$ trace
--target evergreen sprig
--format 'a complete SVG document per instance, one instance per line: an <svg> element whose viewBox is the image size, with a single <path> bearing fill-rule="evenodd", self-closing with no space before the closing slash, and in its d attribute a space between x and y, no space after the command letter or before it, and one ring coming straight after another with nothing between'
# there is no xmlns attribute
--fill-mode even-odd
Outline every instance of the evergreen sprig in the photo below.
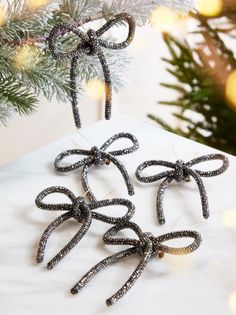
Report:
<svg viewBox="0 0 236 315"><path fill-rule="evenodd" d="M167 71L177 79L178 84L161 84L165 87L176 91L180 94L177 100L171 101L159 102L163 105L172 105L179 109L174 115L176 118L184 123L182 127L174 128L154 115L149 115L150 118L169 131L174 132L180 135L211 146L221 150L226 151L232 154L236 154L236 113L229 105L226 101L224 96L216 85L210 71L202 64L200 59L196 57L196 52L189 46L187 42L183 43L168 34L164 34L163 37L170 53L170 59L162 58L168 65ZM224 47L224 51L228 53L231 62L234 54L228 48ZM224 45L221 40L220 45Z"/></svg>
<svg viewBox="0 0 236 315"><path fill-rule="evenodd" d="M26 88L24 86L20 81L16 81L14 76L4 77L1 74L0 81L0 106L3 110L4 106L8 106L13 110L20 114L28 114L32 112L35 108L35 106L37 103L37 99L33 93L29 92L30 91ZM4 120L5 121L6 116L4 115L3 121Z"/></svg>

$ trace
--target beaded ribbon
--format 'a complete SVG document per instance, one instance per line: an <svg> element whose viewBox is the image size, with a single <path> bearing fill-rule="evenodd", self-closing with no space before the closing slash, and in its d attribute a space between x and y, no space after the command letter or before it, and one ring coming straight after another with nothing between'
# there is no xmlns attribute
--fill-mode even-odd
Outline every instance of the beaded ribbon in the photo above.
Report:
<svg viewBox="0 0 236 315"><path fill-rule="evenodd" d="M78 104L78 95L77 90L76 75L78 60L83 53L90 56L97 56L99 59L103 70L105 82L105 93L106 97L105 106L105 119L111 119L112 101L112 82L109 68L105 57L102 48L117 50L124 49L130 44L134 37L135 31L135 21L128 13L122 13L117 15L96 31L89 29L86 34L80 30L76 25L65 23L61 23L55 26L50 33L48 40L50 50L55 59L62 60L71 60L70 81L70 86L73 112L75 124L77 128L81 128L81 123ZM128 36L122 43L113 43L100 38L105 33L114 26L120 24L120 22L127 22L129 27ZM58 38L70 32L74 33L80 39L76 49L69 52L63 52L58 50L57 45Z"/></svg>
<svg viewBox="0 0 236 315"><path fill-rule="evenodd" d="M192 177L196 181L199 191L201 199L202 208L203 216L206 220L209 216L209 209L207 193L202 180L201 177L211 177L219 175L223 173L228 168L229 164L227 157L222 154L208 154L210 155L205 155L186 162L179 160L175 163L159 160L152 160L144 162L138 166L136 172L136 176L139 181L145 183L151 183L159 180L164 178L164 181L160 185L158 190L156 206L157 208L157 214L158 220L160 224L165 224L165 218L163 210L163 200L165 191L170 183L174 180L179 183L184 181L188 181ZM212 160L220 160L223 162L222 166L215 170L209 171L203 171L195 169L192 169L192 166L206 161L210 161ZM168 171L164 171L158 174L150 176L146 176L142 175L142 171L151 166L163 166L173 169Z"/></svg>
<svg viewBox="0 0 236 315"><path fill-rule="evenodd" d="M110 306L112 305L125 295L131 288L137 280L142 274L149 261L154 257L159 256L161 259L165 253L176 255L186 255L196 250L201 245L201 236L198 232L192 231L180 231L168 233L157 237L155 237L150 233L144 233L137 224L130 222L123 222L111 228L105 233L103 239L106 244L115 245L128 245L133 247L121 251L108 257L101 261L87 272L71 290L71 294L77 294L90 280L93 277L100 271L106 267L115 263L126 257L138 254L141 258L140 262L132 274L122 287L116 293L106 300L106 304ZM179 238L193 238L194 240L190 245L178 248L168 246L163 244L163 242ZM135 239L123 237L112 237L123 229L132 229L139 238Z"/></svg>
<svg viewBox="0 0 236 315"><path fill-rule="evenodd" d="M98 220L113 225L118 223L125 222L133 217L135 209L133 204L129 201L121 198L113 199L108 199L91 203L87 203L83 197L77 197L67 188L59 186L53 186L42 191L36 198L35 202L40 209L52 211L67 211L62 215L60 216L51 223L43 233L39 243L39 246L36 260L39 263L43 262L48 239L53 231L66 221L72 218L81 223L81 227L74 237L69 242L47 265L48 270L54 268L81 240L89 229L92 221L92 219ZM127 208L127 212L122 217L111 217L94 211L94 209L102 208L110 206L123 206ZM44 203L44 198L55 193L69 197L70 203L60 203L56 204L52 203Z"/></svg>
<svg viewBox="0 0 236 315"><path fill-rule="evenodd" d="M119 156L129 154L135 152L139 147L138 141L135 136L128 133L123 133L123 132L114 135L105 142L100 148L96 147L92 147L91 150L74 149L65 151L58 155L56 159L54 164L55 168L58 172L69 172L77 169L82 167L81 180L82 184L87 195L91 201L96 201L95 197L91 190L90 186L88 182L88 172L89 168L93 165L98 166L104 165L108 165L112 163L118 168L122 175L125 181L129 195L134 195L134 190L133 185L130 179L127 171L123 165L115 156ZM109 152L105 152L108 147L113 143L119 139L123 139L125 138L130 139L133 145L131 147ZM73 156L74 155L78 155L87 156L87 157L75 163L64 166L62 165L62 161L66 158Z"/></svg>

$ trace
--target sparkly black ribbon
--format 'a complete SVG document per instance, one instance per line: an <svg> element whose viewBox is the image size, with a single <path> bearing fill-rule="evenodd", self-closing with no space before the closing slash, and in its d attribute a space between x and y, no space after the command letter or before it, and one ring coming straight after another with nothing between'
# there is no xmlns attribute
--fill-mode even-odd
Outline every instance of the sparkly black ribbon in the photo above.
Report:
<svg viewBox="0 0 236 315"><path fill-rule="evenodd" d="M188 254L196 250L201 245L201 236L198 232L192 231L180 231L168 233L157 237L155 237L150 233L144 233L137 224L130 222L124 222L109 229L105 234L103 238L106 244L115 245L128 245L132 246L131 248L121 251L106 258L89 270L71 290L72 294L77 294L86 284L91 278L95 276L98 272L106 267L115 263L126 257L138 254L142 257L140 262L132 274L122 287L105 302L108 306L112 305L125 295L134 284L139 277L140 277L149 261L154 257L159 256L161 259L165 253L176 255L183 255ZM179 248L171 247L163 244L163 242L179 238L193 238L194 240L190 245ZM112 237L123 229L132 229L138 237L138 239L116 237Z"/></svg>
<svg viewBox="0 0 236 315"><path fill-rule="evenodd" d="M198 186L201 199L202 208L203 216L206 220L209 216L209 209L207 193L202 180L201 177L211 177L216 176L221 174L228 168L229 164L227 157L222 154L211 154L203 156L194 159L186 163L180 159L176 163L172 163L167 161L157 160L152 160L144 162L140 164L136 171L136 176L139 181L145 183L151 183L159 180L165 178L163 182L159 186L157 197L157 204L156 202L158 220L160 224L165 224L165 218L163 210L163 200L165 191L169 184L174 180L179 183L184 181L188 181L191 177L195 180ZM220 160L224 162L221 167L215 170L211 171L203 171L190 168L199 163L213 160ZM169 171L164 171L158 174L151 176L143 176L142 171L150 166L164 166L173 169Z"/></svg>
<svg viewBox="0 0 236 315"><path fill-rule="evenodd" d="M62 250L51 259L47 266L48 269L52 269L77 245L84 236L90 227L93 218L95 219L112 225L130 220L133 217L135 209L133 204L128 200L119 198L115 199L108 199L99 201L92 203L87 203L83 197L77 197L67 188L59 186L53 186L44 190L37 196L35 202L40 209L54 211L65 211L67 212L60 216L51 223L43 233L39 243L39 246L36 260L39 263L43 262L45 251L49 237L53 231L66 221L72 218L82 224L79 230L76 234ZM109 206L124 206L127 208L127 212L122 217L112 217L104 215L92 210L100 208L107 207ZM66 196L70 199L71 203L60 203L56 204L50 203L46 203L42 200L46 197L53 194L60 194Z"/></svg>
<svg viewBox="0 0 236 315"><path fill-rule="evenodd" d="M79 57L83 54L91 56L96 55L99 59L103 70L105 82L105 92L106 96L105 107L105 119L111 119L112 101L112 84L110 71L103 52L102 48L105 48L115 50L125 49L132 41L135 33L135 21L128 13L121 13L111 19L103 26L99 30L95 31L91 29L84 33L75 25L65 23L61 23L53 28L48 38L49 48L55 59L62 60L68 59L71 60L70 83L71 91L72 105L75 124L77 128L81 128L81 123L78 105L78 98L76 78L76 72ZM115 25L121 22L128 22L129 30L126 40L120 43L112 43L100 38L102 35ZM72 31L81 40L76 49L69 52L62 52L57 50L56 43L61 34L64 35Z"/></svg>
<svg viewBox="0 0 236 315"><path fill-rule="evenodd" d="M67 172L75 170L82 167L81 177L81 181L84 189L91 201L96 201L96 199L90 188L88 181L88 172L89 168L93 165L97 166L104 165L109 165L107 164L112 163L117 167L121 173L125 181L129 195L134 195L134 190L133 185L130 179L127 171L123 165L123 164L115 157L132 153L138 149L139 145L138 141L135 136L128 133L118 133L110 138L102 145L100 149L97 147L92 147L91 150L74 149L65 151L58 155L56 159L54 164L55 168L58 172ZM130 139L133 145L131 147L114 151L105 152L108 147L113 143L119 139L123 139L124 138ZM64 159L74 155L78 155L87 156L87 157L75 163L66 166L62 166L61 163Z"/></svg>

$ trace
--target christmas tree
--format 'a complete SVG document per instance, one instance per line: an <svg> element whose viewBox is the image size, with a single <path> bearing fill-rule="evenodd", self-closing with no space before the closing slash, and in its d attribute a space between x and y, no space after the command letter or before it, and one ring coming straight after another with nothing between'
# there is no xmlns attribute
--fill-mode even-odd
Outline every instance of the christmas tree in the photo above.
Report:
<svg viewBox="0 0 236 315"><path fill-rule="evenodd" d="M53 27L61 22L67 22L82 26L87 23L102 19L108 20L118 13L125 12L129 13L136 19L137 25L141 26L148 22L151 13L159 4L188 11L192 8L192 1L160 0L135 0L129 1L121 0L27 0L10 0L6 6L0 6L0 123L6 124L12 113L29 114L37 107L37 97L40 92L49 100L55 96L60 100L65 101L70 97L68 79L69 81L69 63L55 61L48 50L48 36ZM113 52L106 49L104 52L111 69L113 85L116 90L124 84L125 72L129 59L125 51L119 51ZM82 55L79 61L77 72L79 82L87 81L93 79L103 79L102 70L97 59ZM63 49L70 49L73 42L78 44L78 39L72 40L72 35L62 37Z"/></svg>
<svg viewBox="0 0 236 315"><path fill-rule="evenodd" d="M169 84L162 83L162 86L177 91L179 95L178 99L171 101L160 102L160 104L173 106L178 109L173 115L182 122L180 126L173 127L155 115L150 114L149 117L167 130L227 152L236 155L236 60L233 51L227 46L226 42L229 38L234 39L236 35L236 0L214 0L210 1L198 0L198 13L191 16L197 21L197 30L194 32L197 37L197 43L183 42L167 33L162 35L170 53L170 58L162 58L168 65L168 71L177 79L177 83Z"/></svg>

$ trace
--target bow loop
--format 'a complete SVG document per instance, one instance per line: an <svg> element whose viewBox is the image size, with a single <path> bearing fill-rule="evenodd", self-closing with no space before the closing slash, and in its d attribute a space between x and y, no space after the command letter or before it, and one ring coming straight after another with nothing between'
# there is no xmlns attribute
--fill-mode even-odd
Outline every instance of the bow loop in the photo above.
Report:
<svg viewBox="0 0 236 315"><path fill-rule="evenodd" d="M222 165L214 170L206 171L199 170L195 170L200 176L205 177L210 177L219 175L225 172L225 171L229 166L229 162L228 158L225 155L218 153L214 154L211 154L199 157L189 161L186 164L187 167L192 167L192 166L203 162L217 160L222 161Z"/></svg>
<svg viewBox="0 0 236 315"><path fill-rule="evenodd" d="M141 182L148 183L157 181L166 177L170 175L171 174L174 178L175 174L176 164L174 163L169 162L160 160L148 160L150 161L146 161L139 165L136 171L136 175L137 179ZM143 175L142 172L144 170L153 166L161 166L173 169L174 170L168 171L170 170L166 170L154 175L148 176Z"/></svg>
<svg viewBox="0 0 236 315"><path fill-rule="evenodd" d="M174 255L185 255L190 253L196 250L200 245L202 240L201 237L200 233L199 233L195 231L187 230L182 230L184 231L171 232L154 238L154 246L157 246L159 250L165 253L171 254ZM180 238L192 238L193 242L189 245L182 247L173 247L165 245L163 245L163 242L179 239Z"/></svg>
<svg viewBox="0 0 236 315"><path fill-rule="evenodd" d="M133 222L128 221L126 222L121 222L115 226L111 228L105 233L103 237L103 241L107 244L114 245L125 245L140 246L140 244L145 244L145 237L142 231L137 224L133 223ZM138 239L119 237L113 237L119 232L124 230L132 230L138 238Z"/></svg>
<svg viewBox="0 0 236 315"><path fill-rule="evenodd" d="M41 209L46 210L62 210L66 211L72 210L73 206L73 204L77 202L76 196L69 190L63 187L59 186L52 186L54 187L50 187L42 191L36 198L35 202L37 206ZM44 200L46 197L56 193L58 193L67 197L70 199L71 203L59 203L61 204L48 203L44 202Z"/></svg>
<svg viewBox="0 0 236 315"><path fill-rule="evenodd" d="M109 151L109 154L115 156L119 156L128 154L132 153L138 149L139 148L139 144L137 138L133 135L129 133L126 133L122 132L116 134L110 138L101 146L100 150L105 151L109 148L112 144L120 139L127 139L131 141L132 145L132 146L122 149L119 150Z"/></svg>
<svg viewBox="0 0 236 315"><path fill-rule="evenodd" d="M128 25L128 33L127 38L123 41L119 43L113 43L100 39L100 45L105 48L114 49L116 50L123 49L130 45L130 44L134 38L135 32L136 23L134 18L130 15L127 13L120 13L122 14L118 14L113 18L112 18L98 30L96 32L97 36L100 37L106 32L114 26L116 25L118 26L120 22L126 22Z"/></svg>
<svg viewBox="0 0 236 315"><path fill-rule="evenodd" d="M91 150L89 151L90 150L71 149L73 150L68 150L64 151L57 156L54 162L54 166L56 170L56 171L64 173L72 171L81 167L91 162L91 157L89 156L91 152ZM81 156L86 156L86 157L74 163L67 163L66 166L63 162L69 157L74 156L78 156L76 155Z"/></svg>
<svg viewBox="0 0 236 315"><path fill-rule="evenodd" d="M124 215L118 216L108 216L101 213L97 211L92 211L93 217L94 219L111 224L120 224L121 222L128 221L132 218L135 212L135 207L132 202L128 200L119 198L114 198L116 199L107 199L95 202L90 204L89 206L90 210L112 206L112 207L117 206L122 206L126 208L127 210Z"/></svg>

